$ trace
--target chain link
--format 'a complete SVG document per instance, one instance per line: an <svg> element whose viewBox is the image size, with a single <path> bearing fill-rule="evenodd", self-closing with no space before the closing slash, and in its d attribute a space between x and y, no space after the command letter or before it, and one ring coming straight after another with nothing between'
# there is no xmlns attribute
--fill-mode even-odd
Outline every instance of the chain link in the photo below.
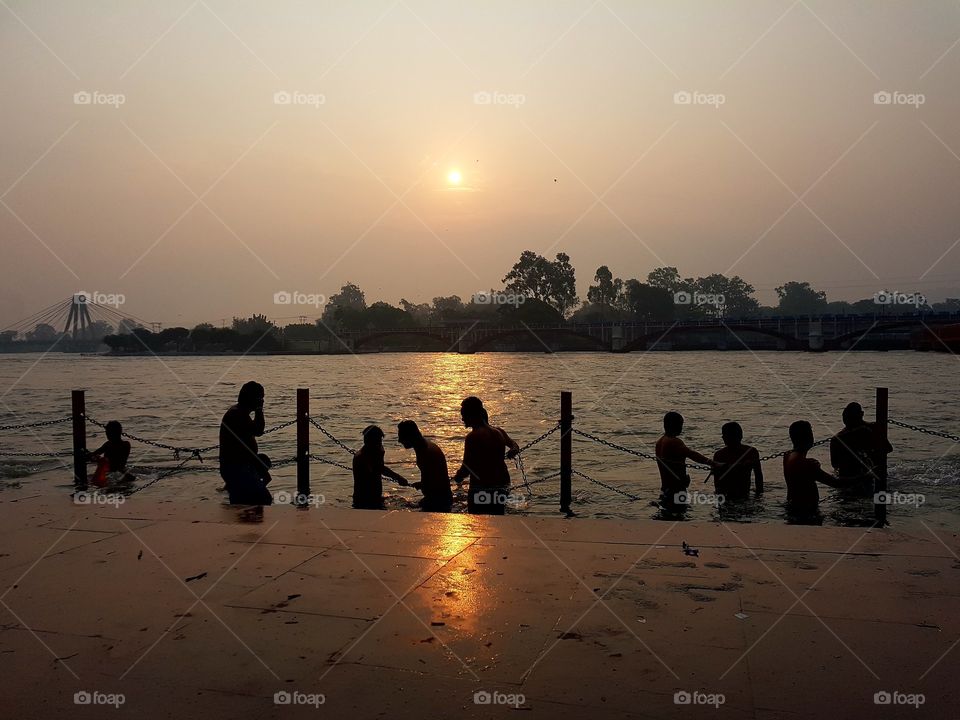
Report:
<svg viewBox="0 0 960 720"><path fill-rule="evenodd" d="M315 428L319 430L332 441L343 449L350 453L351 455L356 454L354 450L338 439L318 422L311 417L307 419Z"/></svg>
<svg viewBox="0 0 960 720"><path fill-rule="evenodd" d="M960 442L960 436L954 435L940 431L933 430L915 425L891 419L887 419L889 424L924 434L951 440L955 442Z"/></svg>
<svg viewBox="0 0 960 720"><path fill-rule="evenodd" d="M72 415L51 420L34 422L32 423L24 423L12 425L0 426L0 431L15 430L47 426L64 423L72 420Z"/></svg>
<svg viewBox="0 0 960 720"><path fill-rule="evenodd" d="M308 456L310 460L314 460L320 462L324 464L332 465L348 471L352 472L352 468L344 464L337 461L332 460L316 455L312 454Z"/></svg>
<svg viewBox="0 0 960 720"><path fill-rule="evenodd" d="M168 451L173 452L175 460L179 460L181 455L186 454L190 458L195 457L202 462L202 455L218 449L219 445L215 445L197 448L189 447L180 447L144 438L125 431L121 435L137 442ZM95 425L105 429L106 424L99 421L87 414L86 419Z"/></svg>
<svg viewBox="0 0 960 720"><path fill-rule="evenodd" d="M646 459L656 461L657 458L653 455L640 451L634 450L599 437L578 429L572 428L571 432L613 449Z"/></svg>
<svg viewBox="0 0 960 720"><path fill-rule="evenodd" d="M561 428L561 424L559 421L558 423L535 439L522 447L518 452L522 453L538 444L557 431Z"/></svg>
<svg viewBox="0 0 960 720"><path fill-rule="evenodd" d="M626 497L631 501L637 501L643 499L621 489L591 477L573 468L572 473L590 482Z"/></svg>
<svg viewBox="0 0 960 720"><path fill-rule="evenodd" d="M57 452L17 452L0 450L0 457L32 457L55 458L73 456L73 450L68 450Z"/></svg>

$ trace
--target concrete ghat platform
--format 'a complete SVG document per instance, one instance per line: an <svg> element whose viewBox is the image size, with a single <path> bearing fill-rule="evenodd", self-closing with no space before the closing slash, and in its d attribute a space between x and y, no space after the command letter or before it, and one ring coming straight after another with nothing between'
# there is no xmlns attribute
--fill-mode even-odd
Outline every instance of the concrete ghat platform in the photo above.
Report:
<svg viewBox="0 0 960 720"><path fill-rule="evenodd" d="M259 516L220 505L133 498L119 507L74 505L65 497L19 491L0 498L0 708L10 718L379 717L496 717L523 712L525 717L562 718L889 718L958 718L957 668L960 661L960 567L957 532L923 527L884 530L573 519L514 516L504 518L272 507ZM875 705L877 692L923 693L923 705ZM123 694L121 707L74 704L75 693ZM277 692L324 697L322 706L274 704ZM475 704L475 693L491 694L520 705ZM700 693L692 704L676 704L675 693ZM698 558L683 554L683 541L700 550Z"/></svg>

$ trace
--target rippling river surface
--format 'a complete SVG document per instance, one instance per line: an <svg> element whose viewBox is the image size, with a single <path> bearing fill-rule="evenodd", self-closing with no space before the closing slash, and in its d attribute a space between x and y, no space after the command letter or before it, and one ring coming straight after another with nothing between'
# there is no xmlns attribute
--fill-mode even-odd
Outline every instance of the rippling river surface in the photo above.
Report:
<svg viewBox="0 0 960 720"><path fill-rule="evenodd" d="M575 427L638 450L652 452L665 410L679 410L686 418L684 437L688 445L708 454L721 445L720 424L731 419L743 424L747 441L766 455L788 447L787 428L794 419L809 419L819 440L838 430L843 405L857 399L873 418L875 386L890 387L890 417L957 434L960 430L960 405L956 402L958 359L945 353L838 353L658 352L625 354L568 353L546 354L479 354L391 353L351 356L189 357L119 357L62 355L0 355L0 426L68 415L71 388L86 389L88 414L98 420L119 419L128 432L178 446L215 445L219 420L243 381L254 379L266 385L266 421L269 427L294 418L296 387L310 388L312 416L348 445L357 447L363 427L374 422L386 430L387 464L414 479L413 455L396 444L395 425L401 419L411 418L446 451L452 472L459 466L465 432L458 414L460 400L471 393L482 397L495 424L504 427L522 446L558 422L560 390L573 391ZM922 504L892 507L890 517L958 518L960 511L960 448L951 442L891 427L890 490L924 495ZM657 509L649 504L660 488L655 464L576 437L573 468L642 498L636 502L575 476L575 512L592 517L657 517ZM35 471L55 467L57 462L5 457L3 451L60 451L70 449L69 423L0 434L0 473L5 487L44 483ZM765 463L766 493L757 501L731 511L736 519L783 522L784 487L780 459ZM193 473L165 478L144 491L152 497L219 500L217 473ZM846 499L821 486L824 524L855 524L870 517L870 502ZM349 504L352 484L346 471L315 463L312 467L313 490L332 504ZM532 481L559 469L559 437L556 433L524 454L526 470ZM557 480L534 485L532 497L518 494L516 512L557 513ZM263 437L262 448L277 461L294 456L294 427ZM131 463L145 465L171 463L171 453L134 442ZM349 455L312 429L311 451L349 465ZM388 506L411 508L416 492L389 485ZM273 491L295 489L295 470L291 465L275 470ZM716 508L697 505L688 512L687 519L717 519ZM692 471L692 489L711 490L700 471ZM103 432L90 426L88 446L97 447ZM828 468L826 447L812 452ZM69 470L54 487L69 489ZM215 451L205 462L215 466ZM511 466L515 484L520 473Z"/></svg>

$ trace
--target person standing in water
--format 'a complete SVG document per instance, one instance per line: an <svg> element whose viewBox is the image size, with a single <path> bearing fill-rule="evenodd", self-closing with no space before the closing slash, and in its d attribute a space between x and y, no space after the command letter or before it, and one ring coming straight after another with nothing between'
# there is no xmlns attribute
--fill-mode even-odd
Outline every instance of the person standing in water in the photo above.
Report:
<svg viewBox="0 0 960 720"><path fill-rule="evenodd" d="M690 484L690 480L686 467L686 461L690 460L715 468L715 462L686 446L679 436L682 432L684 420L680 413L672 411L665 414L663 419L664 433L658 440L655 446L655 453L661 478L661 501L668 509L686 505L682 500Z"/></svg>
<svg viewBox="0 0 960 720"><path fill-rule="evenodd" d="M867 493L873 492L874 471L881 463L885 455L890 453L893 449L889 442L882 438L875 424L865 422L863 407L858 403L852 402L847 405L842 414L844 428L830 439L830 464L837 472L840 482L851 488L860 489Z"/></svg>
<svg viewBox="0 0 960 720"><path fill-rule="evenodd" d="M226 487L230 504L261 505L271 505L273 499L263 480L264 475L269 478L269 472L258 455L258 446L256 438L263 435L265 426L263 409L265 394L263 386L257 382L251 381L244 384L239 391L237 403L227 410L221 421L219 435L219 453L220 473Z"/></svg>
<svg viewBox="0 0 960 720"><path fill-rule="evenodd" d="M119 421L113 420L106 423L104 428L107 441L97 449L90 453L88 459L97 463L97 469L93 479L95 485L102 487L108 483L108 474L121 473L116 477L131 478L126 471L131 448L130 442L122 439L122 427Z"/></svg>
<svg viewBox="0 0 960 720"><path fill-rule="evenodd" d="M404 420L398 424L398 441L404 448L415 450L416 462L421 474L420 482L411 484L414 488L418 489L424 494L420 504L423 510L433 512L449 512L453 499L447 462L442 449L435 443L425 438L416 423L411 420Z"/></svg>
<svg viewBox="0 0 960 720"><path fill-rule="evenodd" d="M784 453L783 460L784 477L787 488L787 510L792 514L803 516L812 516L818 514L819 502L818 482L835 488L844 486L836 477L824 471L818 461L807 457L807 453L814 445L814 435L810 423L806 421L796 421L789 427L789 436L794 448Z"/></svg>
<svg viewBox="0 0 960 720"><path fill-rule="evenodd" d="M515 444L503 430L489 425L485 408L479 398L472 396L465 399L461 405L461 417L464 425L470 429L464 443L463 463L453 479L458 483L469 477L468 502L468 512L475 514L503 515L511 479L504 458L508 450L515 456Z"/></svg>
<svg viewBox="0 0 960 720"><path fill-rule="evenodd" d="M384 475L404 486L408 485L407 480L384 464L385 451L382 442L384 434L381 428L375 425L371 425L363 430L363 446L354 455L352 466L354 482L353 497L353 508L358 509L384 509L382 481Z"/></svg>
<svg viewBox="0 0 960 720"><path fill-rule="evenodd" d="M714 471L715 490L717 494L722 494L725 499L743 499L749 496L751 485L751 472L758 496L763 493L763 472L759 453L754 447L743 444L743 431L738 422L728 422L722 426L721 433L725 446L715 452L713 459L716 464Z"/></svg>

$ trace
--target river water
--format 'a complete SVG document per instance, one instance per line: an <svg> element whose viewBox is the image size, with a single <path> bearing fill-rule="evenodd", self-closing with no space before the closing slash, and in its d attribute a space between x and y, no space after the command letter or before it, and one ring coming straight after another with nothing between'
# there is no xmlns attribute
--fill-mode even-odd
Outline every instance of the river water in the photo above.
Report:
<svg viewBox="0 0 960 720"><path fill-rule="evenodd" d="M473 393L483 399L494 423L505 428L522 446L558 422L560 390L572 390L576 427L628 447L651 453L665 411L674 409L684 413L686 444L707 454L720 447L720 425L730 419L742 423L747 441L766 455L788 447L787 428L794 419L809 419L819 440L839 429L841 408L851 400L860 401L872 418L875 385L890 387L890 417L957 434L960 430L960 405L956 400L957 358L947 354L921 353L654 352L625 354L575 353L484 353L478 354L390 353L349 356L189 357L118 357L62 355L0 355L0 426L68 415L71 388L86 389L88 414L98 420L119 419L128 432L178 446L215 445L219 420L243 381L256 379L265 385L267 426L294 419L296 387L310 388L312 416L348 445L357 447L363 427L374 422L386 429L387 463L410 478L417 477L412 455L395 443L395 423L410 417L446 451L452 473L459 464L465 432L458 415L460 399ZM891 427L890 490L924 496L920 502L891 507L890 517L960 518L960 448L949 441ZM659 517L651 503L660 488L656 464L577 437L574 442L574 469L642 498L636 502L575 476L575 512L590 517ZM35 486L67 492L70 480L69 470L38 475L36 471L57 467L57 461L4 456L4 452L62 451L70 449L70 428L67 422L30 431L0 431L0 480L4 487ZM761 500L723 511L738 520L782 522L785 491L779 457L765 463L766 491ZM166 477L143 492L155 497L219 499L217 473L191 473ZM847 499L822 486L824 524L856 524L870 518L870 501ZM352 488L349 474L334 466L313 464L313 489L329 503L348 505ZM559 434L554 434L525 454L525 468L531 481L559 470ZM515 512L557 513L557 479L517 494ZM263 437L262 449L278 461L294 455L294 427ZM141 465L172 464L172 453L135 442L130 462ZM313 430L311 452L349 464L350 455ZM400 508L413 507L414 491L389 485L388 505ZM295 468L288 466L275 470L273 491L295 489ZM688 519L717 519L717 508L702 504L688 511ZM694 470L692 488L707 491L702 472ZM91 448L99 444L101 430L89 427ZM811 453L829 467L825 446ZM216 465L214 452L205 465Z"/></svg>

